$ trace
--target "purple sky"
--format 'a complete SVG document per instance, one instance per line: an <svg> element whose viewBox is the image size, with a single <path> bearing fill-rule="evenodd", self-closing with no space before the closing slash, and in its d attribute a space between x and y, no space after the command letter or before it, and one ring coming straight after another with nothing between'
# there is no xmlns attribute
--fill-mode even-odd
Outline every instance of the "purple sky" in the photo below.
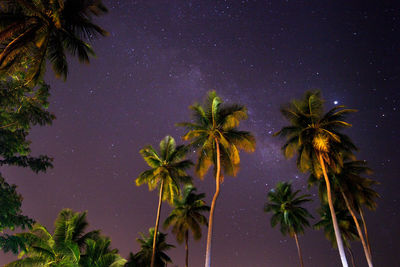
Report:
<svg viewBox="0 0 400 267"><path fill-rule="evenodd" d="M49 67L46 77L52 88L51 107L57 118L52 126L32 130L33 153L53 156L55 168L38 176L27 170L12 168L1 171L8 182L16 184L24 198L23 211L51 229L58 212L66 207L79 211L88 210L89 224L112 238L113 244L125 258L130 251L137 252L139 246L135 239L155 224L157 192L148 192L147 186L135 187L134 180L147 166L138 152L145 144L157 145L167 133L179 140L183 130L175 128L174 123L189 120L188 105L203 99L207 91L215 89L226 102L245 104L249 111L249 119L241 128L250 131L257 137L257 151L252 154L242 154L241 170L236 178L226 177L216 209L213 243L212 266L253 267L260 266L287 267L298 266L298 259L294 240L282 236L279 230L270 228L269 217L262 210L268 191L279 181L293 181L294 187L307 191L306 176L297 172L294 161L285 161L280 150L283 141L271 135L286 123L279 112L279 106L309 89L321 89L328 108L341 103L360 111L349 119L355 126L347 132L360 149L357 158L367 160L375 171L374 178L382 184L376 189L382 196L376 213L366 212L375 266L392 266L400 261L400 244L394 238L400 236L400 214L397 188L400 170L399 146L400 116L399 74L400 70L400 5L388 1L325 1L105 1L110 13L97 21L111 33L109 37L97 40L94 45L97 56L89 65L81 65L72 59L67 83L56 78ZM303 248L305 266L335 267L340 265L338 253L332 249L321 231L308 230L299 240ZM194 267L204 265L205 241L205 237L199 242L191 242L190 261ZM194 177L199 192L205 192L209 204L214 190L214 180L208 175L203 182ZM184 266L184 246L178 246L169 253L177 266ZM366 266L360 243L352 243L358 266ZM0 255L0 265L10 261L13 257ZM315 202L308 207L314 212L319 202L313 190ZM165 204L161 220L165 219L171 208ZM173 235L169 233L168 242L175 243Z"/></svg>

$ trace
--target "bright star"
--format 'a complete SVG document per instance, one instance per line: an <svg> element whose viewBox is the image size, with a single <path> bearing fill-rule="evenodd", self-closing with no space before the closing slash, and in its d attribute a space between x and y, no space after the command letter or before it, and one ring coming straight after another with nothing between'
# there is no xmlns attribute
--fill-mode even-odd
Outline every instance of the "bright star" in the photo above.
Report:
<svg viewBox="0 0 400 267"><path fill-rule="evenodd" d="M336 106L338 103L338 101L336 100L333 102Z"/></svg>

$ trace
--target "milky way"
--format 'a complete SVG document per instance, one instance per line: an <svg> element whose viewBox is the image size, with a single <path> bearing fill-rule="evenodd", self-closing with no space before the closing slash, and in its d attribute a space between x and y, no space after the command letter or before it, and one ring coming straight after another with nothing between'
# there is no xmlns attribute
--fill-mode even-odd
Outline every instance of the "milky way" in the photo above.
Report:
<svg viewBox="0 0 400 267"><path fill-rule="evenodd" d="M400 163L399 153L400 107L399 79L400 67L400 5L370 1L359 5L352 1L104 1L111 12L97 21L111 33L108 37L97 40L94 45L97 56L89 65L81 65L72 60L68 79L66 83L54 78L50 68L45 78L52 87L51 108L58 118L51 127L33 129L31 136L34 154L45 153L53 157L55 168L44 174L35 175L28 171L13 168L2 171L8 182L16 183L24 198L23 211L50 228L58 212L66 207L79 211L88 210L90 224L112 238L112 244L126 257L130 251L136 252L139 246L135 240L140 232L146 232L155 222L157 194L144 187L136 187L133 180L147 167L138 152L146 144L156 145L168 133L179 139L183 131L174 127L175 123L189 120L188 106L203 99L207 91L215 89L226 102L237 102L248 106L249 118L241 127L254 133L257 139L257 151L252 154L242 154L241 170L236 178L226 177L215 215L213 247L213 265L238 267L257 266L290 267L298 265L295 243L291 238L282 236L278 230L270 228L269 217L262 210L268 192L279 180L292 181L295 187L307 191L306 175L297 173L294 160L285 160L279 151L283 141L271 135L286 123L279 112L280 105L310 89L321 89L328 108L340 103L360 110L349 118L354 127L347 132L359 147L358 158L367 160L375 171L374 177L382 183L377 189L382 196L377 212L366 214L376 266L392 266L400 261L400 246L394 239L400 235L399 197L396 192ZM304 254L305 266L339 266L339 255L325 239L322 232L308 230L300 239ZM206 244L204 238L198 242L191 241L190 260L194 266L202 266ZM194 178L200 192L206 192L208 203L214 191L214 181L209 175L204 181ZM184 266L184 247L179 246L170 252L175 265ZM365 266L365 262L360 243L353 243L358 266ZM309 207L313 212L318 204L316 190L312 189L315 200ZM164 219L170 210L166 204L161 215ZM1 255L0 265L12 259ZM175 244L173 236L169 233L168 241Z"/></svg>

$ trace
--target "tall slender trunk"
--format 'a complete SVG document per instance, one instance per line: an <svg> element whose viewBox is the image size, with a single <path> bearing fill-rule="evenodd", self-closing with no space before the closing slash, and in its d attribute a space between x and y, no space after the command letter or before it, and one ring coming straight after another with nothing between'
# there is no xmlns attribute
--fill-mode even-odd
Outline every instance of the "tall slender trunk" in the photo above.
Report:
<svg viewBox="0 0 400 267"><path fill-rule="evenodd" d="M304 267L302 255L301 250L299 243L297 234L295 233L294 232L294 237L296 242L298 253L300 264L301 267Z"/></svg>
<svg viewBox="0 0 400 267"><path fill-rule="evenodd" d="M220 163L220 152L219 143L217 139L215 137L216 147L217 156L216 177L216 190L212 200L209 218L208 232L207 239L206 256L205 267L210 267L211 265L211 251L212 239L213 223L214 209L215 211L216 202L220 192L220 168L221 170Z"/></svg>
<svg viewBox="0 0 400 267"><path fill-rule="evenodd" d="M185 248L186 256L185 263L185 267L188 267L189 255L188 241L189 237L188 234L188 230L186 230L185 235Z"/></svg>
<svg viewBox="0 0 400 267"><path fill-rule="evenodd" d="M154 267L155 258L156 242L160 217L160 215L162 203L163 188L164 180L161 181L159 196L159 200L157 214L155 227L154 231L153 244L152 256L151 261L151 267Z"/></svg>
<svg viewBox="0 0 400 267"><path fill-rule="evenodd" d="M357 231L363 247L365 256L369 267L373 267L372 259L367 247L362 231L357 218L354 211L352 206L349 201L346 195L343 191L341 187L340 189L341 193L345 201L347 208L349 211L353 219L356 226Z"/></svg>
<svg viewBox="0 0 400 267"><path fill-rule="evenodd" d="M366 222L364 217L364 213L361 206L359 208L359 213L361 217L363 225L365 235L368 248L369 252L371 256L372 259L372 255L370 243L367 229Z"/></svg>
<svg viewBox="0 0 400 267"><path fill-rule="evenodd" d="M347 247L347 249L350 255L352 263L352 267L355 267L355 261L353 253L351 249L352 248Z"/></svg>
<svg viewBox="0 0 400 267"><path fill-rule="evenodd" d="M342 239L334 208L333 203L331 189L330 183L326 170L324 161L321 153L318 153L318 156L323 173L326 184L328 202L331 214L333 226L334 226L334 230L340 256L342 264L343 267L348 267L348 265L345 253Z"/></svg>

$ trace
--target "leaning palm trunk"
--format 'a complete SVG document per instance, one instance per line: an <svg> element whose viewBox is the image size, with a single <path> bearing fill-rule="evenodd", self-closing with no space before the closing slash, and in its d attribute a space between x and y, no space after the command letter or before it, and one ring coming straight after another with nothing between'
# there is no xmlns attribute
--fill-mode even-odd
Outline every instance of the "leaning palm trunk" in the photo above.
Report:
<svg viewBox="0 0 400 267"><path fill-rule="evenodd" d="M217 160L216 167L216 190L212 200L209 218L208 232L207 239L206 256L205 267L210 267L211 265L211 252L212 238L213 222L213 218L216 202L220 192L220 151L219 144L217 139L215 139L217 157L216 160Z"/></svg>
<svg viewBox="0 0 400 267"><path fill-rule="evenodd" d="M189 250L188 245L188 238L189 238L188 234L188 230L186 230L185 235L185 250L186 254L185 261L185 267L188 267Z"/></svg>
<svg viewBox="0 0 400 267"><path fill-rule="evenodd" d="M372 255L370 243L367 229L366 222L364 216L363 210L362 209L360 205L359 209L359 213L362 220L365 235L368 248L369 252L371 256L372 259Z"/></svg>
<svg viewBox="0 0 400 267"><path fill-rule="evenodd" d="M295 233L294 232L294 237L295 239L298 252L298 253L300 264L301 267L304 267L302 255L301 250L299 243L297 234Z"/></svg>
<svg viewBox="0 0 400 267"><path fill-rule="evenodd" d="M347 249L351 258L352 263L352 267L356 267L353 253L350 247L347 247Z"/></svg>
<svg viewBox="0 0 400 267"><path fill-rule="evenodd" d="M332 221L334 228L335 235L337 243L338 249L343 267L348 267L348 265L345 253L342 239L340 231L335 212L333 204L332 197L331 189L329 179L325 168L325 164L321 153L318 153L318 156L320 164L322 168L324 179L325 179L327 192L328 202L331 214Z"/></svg>
<svg viewBox="0 0 400 267"><path fill-rule="evenodd" d="M164 180L162 180L161 183L160 188L159 199L157 215L156 219L156 223L154 231L153 244L152 256L151 261L151 267L154 267L155 258L156 242L158 230L160 215L161 208L162 204L163 188Z"/></svg>
<svg viewBox="0 0 400 267"><path fill-rule="evenodd" d="M352 206L350 204L348 199L346 195L343 191L344 190L340 189L343 197L345 201L347 208L349 211L355 223L358 234L362 244L367 262L369 267L373 267L372 260L372 258L370 254L367 246L360 226L357 218L354 211Z"/></svg>

